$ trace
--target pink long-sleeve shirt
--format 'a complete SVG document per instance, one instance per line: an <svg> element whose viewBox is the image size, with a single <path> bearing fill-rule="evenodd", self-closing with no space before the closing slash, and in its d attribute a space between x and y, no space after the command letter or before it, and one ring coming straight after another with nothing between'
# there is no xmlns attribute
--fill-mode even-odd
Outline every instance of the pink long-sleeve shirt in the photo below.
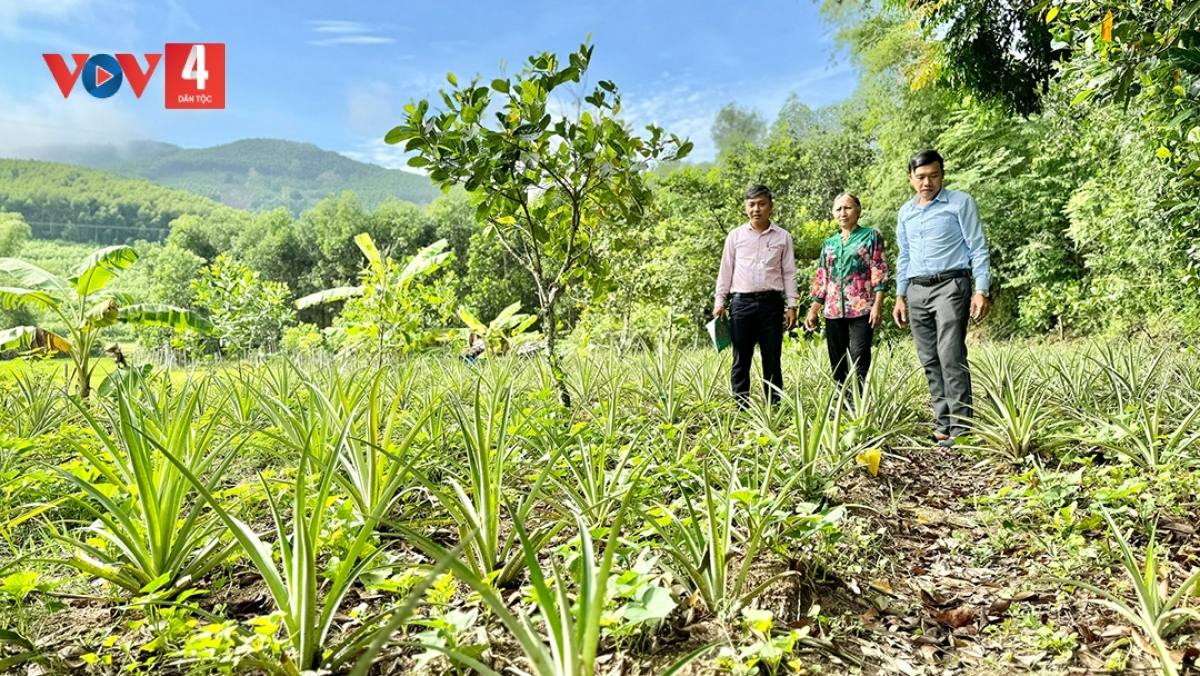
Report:
<svg viewBox="0 0 1200 676"><path fill-rule="evenodd" d="M781 291L786 295L788 307L795 307L798 299L794 250L792 236L773 222L761 234L748 222L731 231L726 239L717 280L714 307L723 307L727 296L731 293L751 293L765 291Z"/></svg>

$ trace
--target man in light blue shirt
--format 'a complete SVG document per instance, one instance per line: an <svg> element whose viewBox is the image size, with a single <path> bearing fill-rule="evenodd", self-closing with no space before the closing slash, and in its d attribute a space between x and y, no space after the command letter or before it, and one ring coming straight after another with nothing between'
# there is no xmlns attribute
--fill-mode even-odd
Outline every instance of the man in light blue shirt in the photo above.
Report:
<svg viewBox="0 0 1200 676"><path fill-rule="evenodd" d="M944 164L942 157L934 150L926 150L913 155L909 164L909 180L917 195L899 209L897 227L897 296L893 317L898 326L905 329L910 324L918 355L928 380L936 422L934 436L941 446L952 446L955 438L965 432L967 421L973 416L970 373L967 360L966 333L969 317L981 322L991 309L989 289L991 278L988 248L975 199L965 193L943 188Z"/></svg>

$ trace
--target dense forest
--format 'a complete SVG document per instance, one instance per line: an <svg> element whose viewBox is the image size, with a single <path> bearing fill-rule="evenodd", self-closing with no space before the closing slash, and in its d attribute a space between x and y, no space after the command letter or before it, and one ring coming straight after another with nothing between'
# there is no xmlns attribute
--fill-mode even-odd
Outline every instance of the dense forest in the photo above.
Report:
<svg viewBox="0 0 1200 676"><path fill-rule="evenodd" d="M0 212L20 214L36 238L105 243L131 242L139 240L158 241L165 238L174 220L185 214L231 218L237 212L221 204L185 191L170 189L144 179L125 178L106 172L46 162L0 159Z"/></svg>

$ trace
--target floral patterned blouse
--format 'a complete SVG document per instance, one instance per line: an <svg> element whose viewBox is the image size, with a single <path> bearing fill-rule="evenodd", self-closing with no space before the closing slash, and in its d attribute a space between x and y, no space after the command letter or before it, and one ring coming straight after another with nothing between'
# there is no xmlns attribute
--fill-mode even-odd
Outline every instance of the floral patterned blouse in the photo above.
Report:
<svg viewBox="0 0 1200 676"><path fill-rule="evenodd" d="M868 315L877 292L887 291L888 271L883 236L876 230L857 226L844 243L840 231L827 239L823 245L812 287L811 300L824 306L825 319L854 318Z"/></svg>

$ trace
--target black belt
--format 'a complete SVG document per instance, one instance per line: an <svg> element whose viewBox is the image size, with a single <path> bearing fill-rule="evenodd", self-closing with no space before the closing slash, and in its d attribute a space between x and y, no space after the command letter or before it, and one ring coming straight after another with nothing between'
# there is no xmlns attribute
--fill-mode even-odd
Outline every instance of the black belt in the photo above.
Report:
<svg viewBox="0 0 1200 676"><path fill-rule="evenodd" d="M912 285L925 286L931 286L952 279L966 277L970 277L970 270L966 269L957 269L943 272L928 276L910 277L908 282Z"/></svg>
<svg viewBox="0 0 1200 676"><path fill-rule="evenodd" d="M737 292L730 294L736 298L740 298L763 299L781 296L784 292L780 290L778 291L741 292Z"/></svg>

